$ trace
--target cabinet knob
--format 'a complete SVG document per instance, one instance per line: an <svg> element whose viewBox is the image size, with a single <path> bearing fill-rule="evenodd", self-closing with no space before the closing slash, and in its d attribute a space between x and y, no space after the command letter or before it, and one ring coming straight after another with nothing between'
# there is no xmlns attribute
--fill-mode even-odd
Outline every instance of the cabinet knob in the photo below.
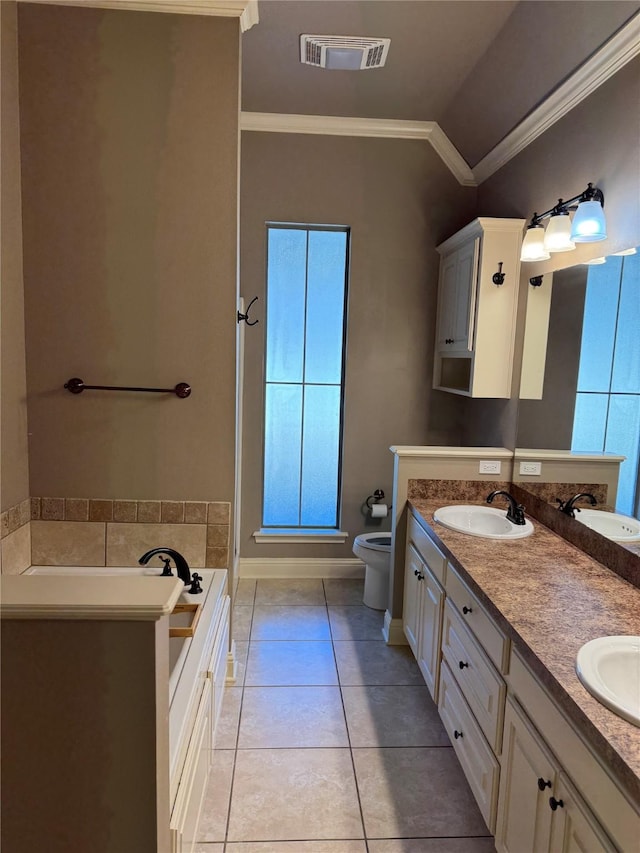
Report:
<svg viewBox="0 0 640 853"><path fill-rule="evenodd" d="M420 581L424 579L424 575L422 573L418 573L417 576L417 580Z"/></svg>
<svg viewBox="0 0 640 853"><path fill-rule="evenodd" d="M463 606L462 611L464 615L468 614L472 612L472 608L471 607Z"/></svg>
<svg viewBox="0 0 640 853"><path fill-rule="evenodd" d="M459 661L459 666L460 670L462 670L470 665L467 662Z"/></svg>
<svg viewBox="0 0 640 853"><path fill-rule="evenodd" d="M454 737L456 740L463 737L463 733L456 730L454 730Z"/></svg>
<svg viewBox="0 0 640 853"><path fill-rule="evenodd" d="M452 344L454 341L455 340L451 338L447 338L446 340L445 338L445 344Z"/></svg>
<svg viewBox="0 0 640 853"><path fill-rule="evenodd" d="M552 796L549 800L549 804L552 810L556 812L557 808L563 808L564 806L563 800L557 800Z"/></svg>
<svg viewBox="0 0 640 853"><path fill-rule="evenodd" d="M546 787L551 788L552 784L553 783L549 780L545 781L541 776L537 781L537 784L540 791L544 791Z"/></svg>

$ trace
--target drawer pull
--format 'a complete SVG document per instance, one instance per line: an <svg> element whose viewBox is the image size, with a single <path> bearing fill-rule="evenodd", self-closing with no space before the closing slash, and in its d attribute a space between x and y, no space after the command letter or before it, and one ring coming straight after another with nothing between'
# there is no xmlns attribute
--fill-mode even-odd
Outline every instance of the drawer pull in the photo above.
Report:
<svg viewBox="0 0 640 853"><path fill-rule="evenodd" d="M472 612L472 608L471 607L463 606L462 611L465 615Z"/></svg>
<svg viewBox="0 0 640 853"><path fill-rule="evenodd" d="M463 733L456 730L454 730L454 737L456 740L463 737Z"/></svg>
<svg viewBox="0 0 640 853"><path fill-rule="evenodd" d="M417 578L419 582L420 581L424 579L424 576L418 569L414 570L414 574Z"/></svg>
<svg viewBox="0 0 640 853"><path fill-rule="evenodd" d="M545 790L546 787L551 788L552 784L553 783L549 780L545 781L542 777L538 778L537 783L538 787L541 792Z"/></svg>
<svg viewBox="0 0 640 853"><path fill-rule="evenodd" d="M552 796L549 800L549 804L553 812L557 810L557 808L563 808L564 806L563 800L557 800Z"/></svg>
<svg viewBox="0 0 640 853"><path fill-rule="evenodd" d="M469 665L467 662L459 661L459 666L460 670L462 670L469 667Z"/></svg>

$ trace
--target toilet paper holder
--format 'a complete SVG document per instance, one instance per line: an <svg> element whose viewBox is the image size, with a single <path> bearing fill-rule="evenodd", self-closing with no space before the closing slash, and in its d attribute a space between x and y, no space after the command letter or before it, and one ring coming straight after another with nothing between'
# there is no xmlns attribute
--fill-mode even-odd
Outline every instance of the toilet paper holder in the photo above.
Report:
<svg viewBox="0 0 640 853"><path fill-rule="evenodd" d="M372 502L377 503L384 500L385 496L383 489L376 489L373 494L368 496L365 502L367 506L370 510L372 506Z"/></svg>

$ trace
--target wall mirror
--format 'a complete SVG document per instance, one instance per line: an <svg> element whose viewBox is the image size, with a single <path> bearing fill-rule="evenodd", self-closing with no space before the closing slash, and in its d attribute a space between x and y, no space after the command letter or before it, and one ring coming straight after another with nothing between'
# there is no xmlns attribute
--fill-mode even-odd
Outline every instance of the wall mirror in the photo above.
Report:
<svg viewBox="0 0 640 853"><path fill-rule="evenodd" d="M527 312L516 442L518 448L560 449L579 451L605 451L626 456L626 461L621 465L616 511L638 518L640 508L640 249L633 248L624 252L546 274L538 288L528 284Z"/></svg>

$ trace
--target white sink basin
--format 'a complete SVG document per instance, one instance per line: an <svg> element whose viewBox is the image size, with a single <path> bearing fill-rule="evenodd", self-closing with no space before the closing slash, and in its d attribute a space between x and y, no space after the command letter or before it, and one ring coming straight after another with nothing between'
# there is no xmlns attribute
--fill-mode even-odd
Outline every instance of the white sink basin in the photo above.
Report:
<svg viewBox="0 0 640 853"><path fill-rule="evenodd" d="M528 519L523 526L514 524L506 518L507 510L478 505L453 505L440 508L434 512L435 521L452 530L474 536L493 539L504 540L517 539L527 537L533 533L533 525Z"/></svg>
<svg viewBox="0 0 640 853"><path fill-rule="evenodd" d="M576 513L574 518L607 538L620 542L640 542L640 520L617 513L579 507L580 511Z"/></svg>
<svg viewBox="0 0 640 853"><path fill-rule="evenodd" d="M604 705L617 714L635 725L640 727L640 636L624 635L597 638L586 643L578 652L576 660L576 670L578 677L587 690Z"/></svg>

